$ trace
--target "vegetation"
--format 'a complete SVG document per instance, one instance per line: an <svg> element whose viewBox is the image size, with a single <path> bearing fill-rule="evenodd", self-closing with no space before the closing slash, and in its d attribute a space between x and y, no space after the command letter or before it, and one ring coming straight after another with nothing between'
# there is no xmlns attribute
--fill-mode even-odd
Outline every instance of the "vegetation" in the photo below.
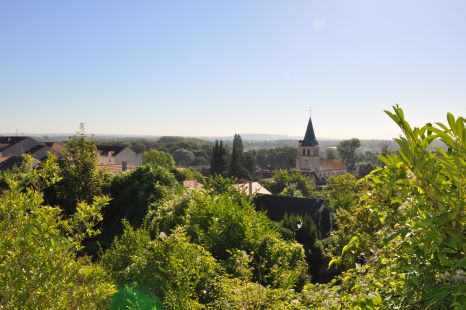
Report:
<svg viewBox="0 0 466 310"><path fill-rule="evenodd" d="M273 180L267 185L273 194L280 195L292 196L297 197L314 197L314 188L313 181L307 176L301 172L296 170L288 170L283 169L274 171Z"/></svg>
<svg viewBox="0 0 466 310"><path fill-rule="evenodd" d="M219 174L223 174L226 170L227 165L226 162L227 151L224 146L222 140L218 141L217 139L214 144L212 159L210 167L210 173L213 175Z"/></svg>
<svg viewBox="0 0 466 310"><path fill-rule="evenodd" d="M268 149L262 149L255 151L249 151L245 153L250 154L255 157L255 160L258 166L265 168L274 168L287 169L295 167L295 163L297 152L297 147L280 147Z"/></svg>
<svg viewBox="0 0 466 310"><path fill-rule="evenodd" d="M169 153L153 149L153 150L146 151L143 155L143 157L142 164L146 164L156 166L162 167L170 171L174 169L175 169L175 164L176 164L174 159Z"/></svg>
<svg viewBox="0 0 466 310"><path fill-rule="evenodd" d="M61 162L61 168L59 171L61 180L56 185L54 193L52 196L51 202L57 200L58 204L62 206L68 214L74 213L76 205L80 202L85 202L90 203L94 196L103 194L103 188L110 177L105 171L98 169L98 165L96 141L92 138L88 138L85 134L84 124L81 124L80 130L76 135L71 137L65 142L63 158Z"/></svg>
<svg viewBox="0 0 466 310"><path fill-rule="evenodd" d="M65 161L60 167L52 156L38 168L31 168L30 156L17 170L0 173L0 308L11 309L47 308L78 309L263 309L463 309L466 302L466 231L466 139L465 118L447 114L447 123L428 124L420 128L412 128L405 119L403 112L398 106L387 113L403 131L403 136L394 141L399 145L396 153L385 152L376 158L370 154L356 154L356 143L343 143L339 150L353 158L353 173L329 178L323 189L315 189L307 176L292 170L278 170L269 186L274 193L302 197L321 197L327 201L333 221L333 229L329 236L320 235L319 225L330 225L312 217L289 214L280 222L273 223L264 213L256 211L251 198L237 191L231 186L236 180L216 173L203 181L205 186L203 191L186 191L177 181L196 175L189 168L176 168L170 152L185 148L179 146L167 153L152 151L146 153L143 164L132 171L123 172L112 177L101 173L96 166L95 142L81 134L69 140ZM328 262L343 273L328 283L312 284L312 276ZM247 152L242 151L240 136L236 138L234 171L247 166ZM355 174L366 174L369 168L357 164L365 161L375 164L377 160L384 164L358 180ZM55 207L50 206L44 199L44 192L57 197ZM434 141L442 141L448 149L432 148Z"/></svg>
<svg viewBox="0 0 466 310"><path fill-rule="evenodd" d="M3 173L1 177L4 188L0 196L0 307L6 309L43 309L47 308L100 309L107 306L109 298L115 291L115 287L104 269L98 264L92 263L88 257L78 257L77 253L82 249L81 242L87 237L96 235L99 231L93 226L102 220L100 212L108 202L108 197L94 197L92 203L81 202L77 204L75 213L70 217L64 217L62 211L56 207L44 205L42 190L47 186L51 186L60 179L58 167L52 156L38 169L31 169L32 157L27 157L24 165L15 171Z"/></svg>

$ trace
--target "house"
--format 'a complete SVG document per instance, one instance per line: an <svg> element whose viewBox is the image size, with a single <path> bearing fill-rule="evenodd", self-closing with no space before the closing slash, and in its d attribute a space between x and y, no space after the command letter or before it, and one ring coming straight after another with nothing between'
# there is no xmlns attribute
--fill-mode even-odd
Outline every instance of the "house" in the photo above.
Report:
<svg viewBox="0 0 466 310"><path fill-rule="evenodd" d="M197 180L184 180L182 183L185 188L192 190L204 190L204 185Z"/></svg>
<svg viewBox="0 0 466 310"><path fill-rule="evenodd" d="M49 153L54 153L57 157L61 157L63 152L63 145L56 143L45 143L39 142L30 137L20 136L8 136L4 137L0 137L0 158L2 159L2 163L0 170L5 170L22 163L22 156L25 154L30 154L35 159L34 163L36 164L45 159Z"/></svg>
<svg viewBox="0 0 466 310"><path fill-rule="evenodd" d="M238 190L242 193L249 195L249 196L259 194L267 195L271 195L271 192L270 192L259 183L257 182L248 182L246 183L242 183L234 184L233 187Z"/></svg>
<svg viewBox="0 0 466 310"><path fill-rule="evenodd" d="M129 171L134 170L135 166L133 165L128 165L124 163L122 164L115 164L103 165L99 165L99 168L107 171L114 174L126 171Z"/></svg>
<svg viewBox="0 0 466 310"><path fill-rule="evenodd" d="M34 148L41 144L31 137L19 136L7 136L5 137L0 137L0 157L22 155L28 153Z"/></svg>
<svg viewBox="0 0 466 310"><path fill-rule="evenodd" d="M346 168L342 162L338 160L321 159L319 152L319 145L315 135L315 134L311 118L310 116L305 134L304 139L299 141L298 150L298 154L296 162L296 169L301 171L304 173L314 177L318 183L324 183L329 176L334 176L346 173Z"/></svg>
<svg viewBox="0 0 466 310"><path fill-rule="evenodd" d="M0 171L5 170L10 170L16 167L21 165L24 161L24 157L21 155L11 155L13 156L0 157ZM33 167L34 167L40 163L40 161L36 159L33 159L32 166Z"/></svg>
<svg viewBox="0 0 466 310"><path fill-rule="evenodd" d="M122 145L111 146L107 145L97 145L98 153L98 161L99 165L124 165L126 162L126 165L139 165L142 161L142 154L138 154L132 149L128 146Z"/></svg>

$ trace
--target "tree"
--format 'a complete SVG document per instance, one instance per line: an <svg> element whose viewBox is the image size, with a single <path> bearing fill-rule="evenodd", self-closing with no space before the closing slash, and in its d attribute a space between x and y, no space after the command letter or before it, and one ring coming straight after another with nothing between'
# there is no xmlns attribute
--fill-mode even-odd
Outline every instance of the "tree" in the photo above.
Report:
<svg viewBox="0 0 466 310"><path fill-rule="evenodd" d="M238 133L234 135L232 150L230 165L229 174L230 176L240 178L244 176L243 165L242 167L243 151L243 146L241 137Z"/></svg>
<svg viewBox="0 0 466 310"><path fill-rule="evenodd" d="M173 193L178 191L180 186L176 181L175 176L166 169L160 166L147 164L139 166L131 172L118 174L113 178L109 191L112 199L104 214L102 234L87 244L89 252L95 253L97 249L97 241L105 249L110 245L114 237L122 233L123 229L122 219L126 220L131 226L137 228L142 224L145 217L152 204L157 203Z"/></svg>
<svg viewBox="0 0 466 310"><path fill-rule="evenodd" d="M226 150L223 145L223 141L221 139L220 141L216 140L213 149L210 172L212 175L219 174L223 174L226 170L226 159L225 161Z"/></svg>
<svg viewBox="0 0 466 310"><path fill-rule="evenodd" d="M76 213L66 218L59 207L44 205L42 190L60 180L58 168L52 156L41 164L40 169L31 168L32 157L26 157L25 163L15 171L3 173L0 178L6 186L0 196L0 307L7 309L102 309L107 307L109 298L114 293L115 288L105 271L97 264L92 263L90 259L77 253L82 249L81 243L84 238L98 234L98 230L94 228L101 220L101 210L108 202L108 197L95 197L91 203L81 202L76 206Z"/></svg>
<svg viewBox="0 0 466 310"><path fill-rule="evenodd" d="M170 171L174 169L175 169L175 162L172 156L168 153L161 151L160 151L153 149L154 150L146 151L143 155L143 157L142 164L146 164L158 166L162 167Z"/></svg>
<svg viewBox="0 0 466 310"><path fill-rule="evenodd" d="M102 188L107 178L106 173L98 168L98 156L95 138L88 138L85 133L84 124L81 124L79 133L71 137L64 143L64 152L61 164L61 180L57 185L57 191L58 201L67 213L73 213L76 207L77 203L83 201L88 203L92 201L93 197L102 194Z"/></svg>
<svg viewBox="0 0 466 310"><path fill-rule="evenodd" d="M295 170L289 170L281 169L274 172L272 183L271 181L270 185L270 189L273 194L287 195L291 196L300 197L313 197L314 193L313 189L314 187L312 182L310 178L299 171Z"/></svg>
<svg viewBox="0 0 466 310"><path fill-rule="evenodd" d="M331 160L336 159L337 155L337 154L334 148L332 147L330 147L326 149L326 159L327 159Z"/></svg>
<svg viewBox="0 0 466 310"><path fill-rule="evenodd" d="M181 166L188 166L195 158L195 156L193 152L189 150L182 148L175 150L174 154L173 152L173 157L176 163Z"/></svg>
<svg viewBox="0 0 466 310"><path fill-rule="evenodd" d="M412 128L405 119L403 111L399 106L394 106L393 112L385 111L402 130L403 136L395 140L399 147L399 152L380 157L385 166L374 171L360 182L367 188L356 205L349 212L350 217L344 222L340 222L340 229L345 229L348 238L339 256L334 258L333 262L340 263L345 261L354 263L355 256L362 252L368 255L366 266L362 271L365 275L361 277L361 271L349 269L342 279L342 302L346 308L360 307L377 302L378 308L433 309L462 308L466 301L465 286L466 282L464 256L464 247L466 243L465 225L466 187L466 120L462 117L455 118L451 113L447 114L447 125L440 123L435 125L428 124L419 128ZM430 147L435 140L441 140L447 147L448 151L438 148L431 151Z"/></svg>
<svg viewBox="0 0 466 310"><path fill-rule="evenodd" d="M270 221L264 213L256 212L254 206L247 198L236 193L225 192L221 195L210 193L198 193L194 192L191 196L177 197L171 200L167 200L160 206L150 222L152 227L158 234L161 230L165 234L183 228L193 243L201 245L207 250L232 274L240 273L233 261L237 258L237 250L244 251L250 259L248 266L252 268L249 280L274 287L290 288L299 287L305 277L306 266L303 248L297 243L283 240Z"/></svg>
<svg viewBox="0 0 466 310"><path fill-rule="evenodd" d="M246 154L254 155L255 160L260 167L267 168L276 168L289 169L295 167L295 163L297 152L296 147L284 146L286 147L281 147L262 149L251 151L246 152Z"/></svg>
<svg viewBox="0 0 466 310"><path fill-rule="evenodd" d="M356 149L360 147L360 140L356 138L353 138L353 139L341 141L338 145L337 148L338 153L341 159L344 163L346 167L349 172L355 172L355 165L358 160L358 155L357 157Z"/></svg>

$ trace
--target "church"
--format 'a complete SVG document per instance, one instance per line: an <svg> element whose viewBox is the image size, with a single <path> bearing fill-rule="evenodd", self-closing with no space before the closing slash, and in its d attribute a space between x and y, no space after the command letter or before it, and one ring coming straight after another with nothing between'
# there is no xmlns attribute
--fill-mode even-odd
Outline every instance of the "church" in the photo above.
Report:
<svg viewBox="0 0 466 310"><path fill-rule="evenodd" d="M303 140L299 140L298 151L296 162L296 169L315 178L317 183L324 183L328 177L343 174L347 172L346 168L343 163L339 160L326 159L320 158L319 149L319 145L315 135L315 134L311 118L310 116L304 138Z"/></svg>

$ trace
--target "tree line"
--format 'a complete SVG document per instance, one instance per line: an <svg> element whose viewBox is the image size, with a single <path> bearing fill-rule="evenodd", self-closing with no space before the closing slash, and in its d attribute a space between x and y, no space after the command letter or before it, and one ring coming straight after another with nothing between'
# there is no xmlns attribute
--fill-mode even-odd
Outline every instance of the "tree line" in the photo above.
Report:
<svg viewBox="0 0 466 310"><path fill-rule="evenodd" d="M410 126L401 108L397 106L386 112L404 132L396 141L399 151L377 156L383 164L359 180L352 174L330 177L325 187L316 191L298 171L278 170L269 187L280 194L323 198L329 205L334 227L329 236L320 236L312 220L289 215L280 222L271 222L264 213L255 211L252 199L231 187L233 179L217 174L205 179L202 192L184 189L178 181L186 172L180 172L171 155L160 151L145 156L144 163L131 171L110 175L97 167L96 141L86 136L83 130L65 143L65 157L59 163L52 155L37 168L31 168L32 157L26 157L23 165L12 171L0 172L0 306L9 309L45 308L74 309L200 309L204 308L225 309L461 309L466 301L465 251L466 159L466 119L447 114L447 123L428 124L419 128ZM308 271L323 262L337 267L341 274L328 283L316 283ZM241 140L237 136L234 168L241 167ZM430 147L436 139L446 144L447 150Z"/></svg>

